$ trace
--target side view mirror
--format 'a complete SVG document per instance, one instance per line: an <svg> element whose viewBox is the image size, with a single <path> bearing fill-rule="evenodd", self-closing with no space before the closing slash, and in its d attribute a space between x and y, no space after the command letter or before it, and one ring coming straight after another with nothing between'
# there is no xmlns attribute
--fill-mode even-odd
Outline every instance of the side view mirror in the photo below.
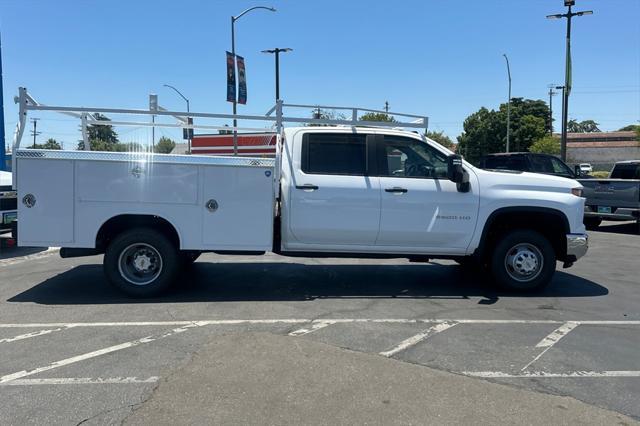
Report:
<svg viewBox="0 0 640 426"><path fill-rule="evenodd" d="M451 181L455 183L462 183L464 172L462 165L462 157L459 155L453 154L448 156L447 169L447 178Z"/></svg>
<svg viewBox="0 0 640 426"><path fill-rule="evenodd" d="M582 172L579 165L575 165L574 168L574 173L576 177L580 177L582 174Z"/></svg>
<svg viewBox="0 0 640 426"><path fill-rule="evenodd" d="M459 155L453 154L448 156L447 163L447 178L451 181L457 184L457 190L460 192L467 192L470 190L469 177L468 173L464 169L462 163L462 157Z"/></svg>

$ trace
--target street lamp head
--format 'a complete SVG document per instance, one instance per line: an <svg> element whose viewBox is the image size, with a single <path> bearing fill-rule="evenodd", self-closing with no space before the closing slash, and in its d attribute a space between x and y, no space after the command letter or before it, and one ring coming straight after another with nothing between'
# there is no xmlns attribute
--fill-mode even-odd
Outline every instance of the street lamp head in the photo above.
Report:
<svg viewBox="0 0 640 426"><path fill-rule="evenodd" d="M560 19L564 17L562 14L555 14L553 15L547 15L546 18L549 19Z"/></svg>
<svg viewBox="0 0 640 426"><path fill-rule="evenodd" d="M277 10L273 7L270 7L267 9L273 12L276 12Z"/></svg>
<svg viewBox="0 0 640 426"><path fill-rule="evenodd" d="M580 11L582 12L577 12L576 14L577 16L592 15L593 13L593 11Z"/></svg>
<svg viewBox="0 0 640 426"><path fill-rule="evenodd" d="M289 52L293 50L294 49L288 48L276 48L272 49L262 50L261 53L265 53L272 54L280 52Z"/></svg>

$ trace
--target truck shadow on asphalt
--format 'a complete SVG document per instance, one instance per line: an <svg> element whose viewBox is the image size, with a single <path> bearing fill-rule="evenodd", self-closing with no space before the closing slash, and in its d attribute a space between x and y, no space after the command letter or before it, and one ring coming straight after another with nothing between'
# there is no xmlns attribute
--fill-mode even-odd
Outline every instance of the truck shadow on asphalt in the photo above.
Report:
<svg viewBox="0 0 640 426"><path fill-rule="evenodd" d="M613 222L605 222L597 228L596 232L610 233L614 233L632 235L640 235L640 224L633 222L625 222L621 223Z"/></svg>
<svg viewBox="0 0 640 426"><path fill-rule="evenodd" d="M311 265L299 263L250 263L217 263L197 262L181 276L176 288L161 297L145 299L130 299L108 284L103 275L101 265L81 265L49 279L11 298L8 302L29 302L48 305L140 303L219 302L252 301L303 301L319 299L358 299L381 298L432 299L468 299L474 297L484 297L477 303L490 305L505 297L523 297L522 293L499 290L485 279L466 272L456 265L423 264L407 265ZM561 297L592 297L608 295L609 291L603 285L558 270L550 285L545 290L524 294L530 297L556 298Z"/></svg>

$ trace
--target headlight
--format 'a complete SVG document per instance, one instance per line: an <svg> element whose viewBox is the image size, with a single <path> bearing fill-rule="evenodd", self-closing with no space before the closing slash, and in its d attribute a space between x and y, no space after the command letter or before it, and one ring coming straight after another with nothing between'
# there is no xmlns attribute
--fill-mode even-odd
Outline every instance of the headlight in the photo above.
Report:
<svg viewBox="0 0 640 426"><path fill-rule="evenodd" d="M578 197L582 197L583 192L583 188L572 188L571 191L572 194Z"/></svg>

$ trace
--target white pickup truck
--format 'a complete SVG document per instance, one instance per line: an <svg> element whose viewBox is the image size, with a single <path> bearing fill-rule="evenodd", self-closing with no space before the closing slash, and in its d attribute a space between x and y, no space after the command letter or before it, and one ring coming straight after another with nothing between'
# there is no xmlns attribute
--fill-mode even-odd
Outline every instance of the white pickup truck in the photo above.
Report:
<svg viewBox="0 0 640 426"><path fill-rule="evenodd" d="M60 246L63 258L104 253L104 272L111 283L132 296L152 296L169 288L182 269L202 252L230 254L259 254L269 251L287 256L333 257L408 258L412 260L452 259L488 270L498 284L509 289L526 290L539 289L549 283L560 260L566 268L586 253L588 240L582 220L584 205L581 184L570 179L531 173L486 171L476 168L439 144L415 132L393 129L398 123L357 122L355 108L352 120L317 120L282 116L282 102L276 104L277 158L227 157L19 149L20 129L16 132L15 162L20 220L19 246ZM34 109L91 112L98 109L41 106L25 93L20 98L22 112ZM326 125L284 128L283 121ZM109 114L120 110L102 109ZM213 117L210 113L192 116Z"/></svg>

